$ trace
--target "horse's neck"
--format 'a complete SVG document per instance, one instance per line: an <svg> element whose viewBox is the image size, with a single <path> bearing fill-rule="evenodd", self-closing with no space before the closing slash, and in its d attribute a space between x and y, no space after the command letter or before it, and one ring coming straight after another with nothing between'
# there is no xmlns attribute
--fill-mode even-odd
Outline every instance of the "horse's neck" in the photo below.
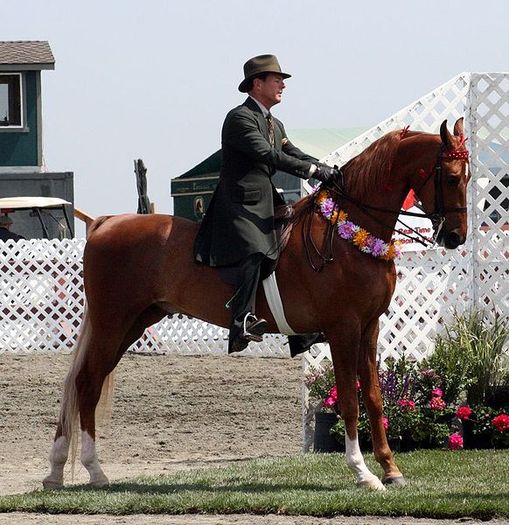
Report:
<svg viewBox="0 0 509 525"><path fill-rule="evenodd" d="M391 161L391 168L383 178L364 185L359 188L352 179L358 173L358 169L351 173L345 172L346 192L354 201L342 200L342 205L348 214L351 221L378 237L386 241L390 240L396 224L399 212L411 186L409 178L413 175L418 175L421 170L428 175L435 161L438 147L429 147L437 143L437 136L425 134L415 134L401 141L398 149L394 157Z"/></svg>

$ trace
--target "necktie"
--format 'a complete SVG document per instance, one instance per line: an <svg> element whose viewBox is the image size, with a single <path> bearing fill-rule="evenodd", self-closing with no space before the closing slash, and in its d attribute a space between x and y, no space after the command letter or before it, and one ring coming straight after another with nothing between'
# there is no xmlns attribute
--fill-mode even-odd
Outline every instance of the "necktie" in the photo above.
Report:
<svg viewBox="0 0 509 525"><path fill-rule="evenodd" d="M272 116L269 112L266 118L268 130L269 142L272 147L274 147L275 143L274 126Z"/></svg>

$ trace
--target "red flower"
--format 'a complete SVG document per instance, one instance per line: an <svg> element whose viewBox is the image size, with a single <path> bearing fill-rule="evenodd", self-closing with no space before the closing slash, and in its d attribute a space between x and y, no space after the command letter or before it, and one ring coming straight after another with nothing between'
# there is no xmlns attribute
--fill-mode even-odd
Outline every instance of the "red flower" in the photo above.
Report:
<svg viewBox="0 0 509 525"><path fill-rule="evenodd" d="M503 414L499 414L499 415L494 418L493 417L492 423L498 432L503 432L509 430L509 415Z"/></svg>
<svg viewBox="0 0 509 525"><path fill-rule="evenodd" d="M399 406L404 409L409 410L414 410L415 408L415 402L411 400L405 399L400 399L398 402Z"/></svg>
<svg viewBox="0 0 509 525"><path fill-rule="evenodd" d="M430 402L430 408L433 410L441 410L445 408L447 406L444 400L440 397L433 397Z"/></svg>
<svg viewBox="0 0 509 525"><path fill-rule="evenodd" d="M472 409L468 406L461 406L456 410L456 415L460 420L464 421L469 419L472 414Z"/></svg>
<svg viewBox="0 0 509 525"><path fill-rule="evenodd" d="M462 449L463 447L463 438L459 433L455 433L451 435L450 435L448 439L448 443L449 449L454 450Z"/></svg>
<svg viewBox="0 0 509 525"><path fill-rule="evenodd" d="M440 397L440 399L443 395L443 391L440 388L436 388L432 390L432 397Z"/></svg>
<svg viewBox="0 0 509 525"><path fill-rule="evenodd" d="M384 429L387 430L389 427L389 419L385 416L383 416L382 419Z"/></svg>

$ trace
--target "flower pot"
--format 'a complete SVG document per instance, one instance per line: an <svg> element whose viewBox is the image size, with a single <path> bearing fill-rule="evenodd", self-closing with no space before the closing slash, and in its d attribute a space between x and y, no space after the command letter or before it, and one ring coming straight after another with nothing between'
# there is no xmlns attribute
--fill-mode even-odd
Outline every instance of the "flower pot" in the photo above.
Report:
<svg viewBox="0 0 509 525"><path fill-rule="evenodd" d="M462 423L462 429L464 449L487 449L494 448L492 434L490 433L474 433L474 423L470 420L463 420Z"/></svg>
<svg viewBox="0 0 509 525"><path fill-rule="evenodd" d="M344 444L341 444L330 435L330 430L338 420L337 415L333 413L317 412L315 415L315 422L314 441L313 448L315 452L337 452L344 451Z"/></svg>

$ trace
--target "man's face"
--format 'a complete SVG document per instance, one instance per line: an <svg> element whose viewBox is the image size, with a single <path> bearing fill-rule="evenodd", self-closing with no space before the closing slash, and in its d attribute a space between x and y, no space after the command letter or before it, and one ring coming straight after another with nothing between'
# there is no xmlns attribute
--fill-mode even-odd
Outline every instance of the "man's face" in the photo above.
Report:
<svg viewBox="0 0 509 525"><path fill-rule="evenodd" d="M278 74L270 73L264 80L260 79L254 79L254 96L268 109L269 109L276 104L280 103L282 99L282 95L285 85L283 77Z"/></svg>

